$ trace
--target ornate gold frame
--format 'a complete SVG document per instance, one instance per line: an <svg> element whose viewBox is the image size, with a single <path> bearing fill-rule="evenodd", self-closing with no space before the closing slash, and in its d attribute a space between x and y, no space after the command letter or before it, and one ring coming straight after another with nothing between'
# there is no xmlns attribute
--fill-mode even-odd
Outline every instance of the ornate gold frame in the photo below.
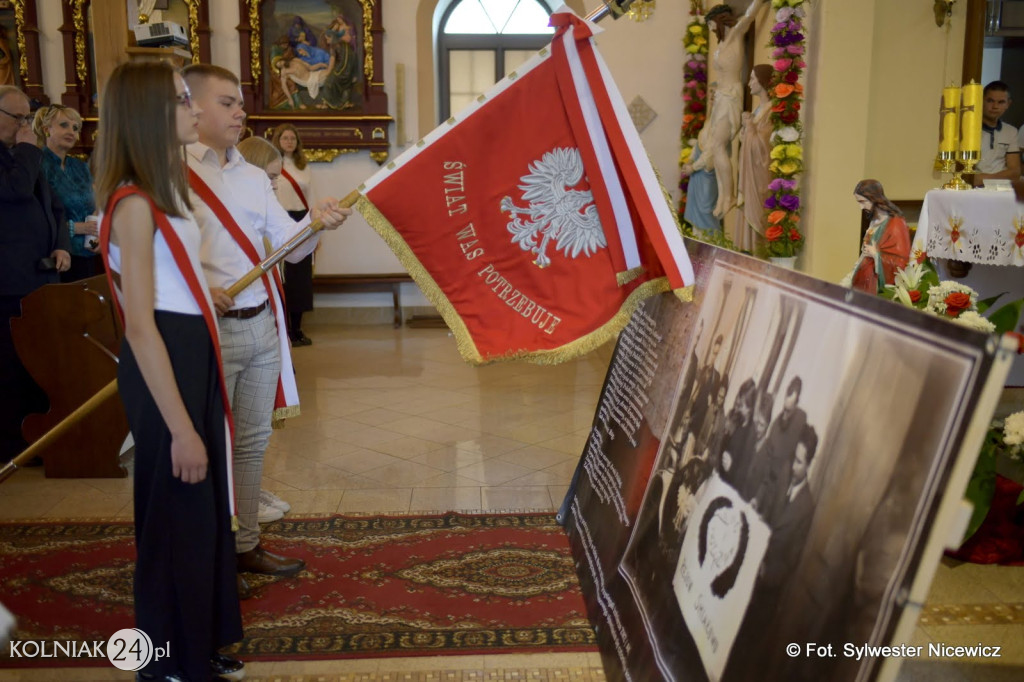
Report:
<svg viewBox="0 0 1024 682"><path fill-rule="evenodd" d="M383 163L389 156L389 124L393 119L388 113L388 104L381 73L383 61L382 34L382 0L351 0L353 7L356 3L360 7L363 85L360 92L362 103L355 108L342 110L304 109L290 110L272 109L266 106L269 87L263 61L265 51L264 8L267 0L239 0L241 81L246 110L249 114L247 122L252 134L270 137L278 123L287 122L296 125L308 155L313 161L331 161L339 155L367 151L377 163ZM277 0L275 10L287 12L288 0ZM324 5L334 6L325 0Z"/></svg>

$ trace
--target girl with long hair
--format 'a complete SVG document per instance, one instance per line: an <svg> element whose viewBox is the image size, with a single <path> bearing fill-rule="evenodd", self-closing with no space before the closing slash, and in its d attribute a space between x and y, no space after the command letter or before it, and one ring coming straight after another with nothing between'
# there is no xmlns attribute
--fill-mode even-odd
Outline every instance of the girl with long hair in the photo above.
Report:
<svg viewBox="0 0 1024 682"><path fill-rule="evenodd" d="M144 680L206 680L219 676L240 680L243 664L217 650L242 638L232 527L231 425L220 360L216 320L199 259L200 232L191 212L181 146L198 140L198 113L183 78L166 63L123 63L112 72L104 93L96 158L96 200L104 208L99 237L110 283L123 312L125 333L119 357L118 386L135 441L134 507L137 559L134 580L136 624L157 646L169 642L169 655L145 665L137 677Z"/></svg>
<svg viewBox="0 0 1024 682"><path fill-rule="evenodd" d="M279 202L294 220L301 221L313 204L312 183L312 174L297 131L294 125L285 123L277 127L272 138L273 145L280 151L283 158L283 169L275 190ZM313 297L312 282L314 253L296 263L285 262L283 268L285 297L288 311L289 334L293 347L311 345L312 341L304 333L301 325L303 313L313 309Z"/></svg>

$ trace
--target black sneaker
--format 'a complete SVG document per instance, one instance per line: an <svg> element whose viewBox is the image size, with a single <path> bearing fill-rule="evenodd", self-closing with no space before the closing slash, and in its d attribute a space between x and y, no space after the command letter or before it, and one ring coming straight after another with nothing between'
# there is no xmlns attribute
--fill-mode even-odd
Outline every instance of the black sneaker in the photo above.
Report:
<svg viewBox="0 0 1024 682"><path fill-rule="evenodd" d="M236 681L242 680L245 676L244 663L233 657L218 653L214 653L211 657L210 662L210 668L216 679L220 679Z"/></svg>

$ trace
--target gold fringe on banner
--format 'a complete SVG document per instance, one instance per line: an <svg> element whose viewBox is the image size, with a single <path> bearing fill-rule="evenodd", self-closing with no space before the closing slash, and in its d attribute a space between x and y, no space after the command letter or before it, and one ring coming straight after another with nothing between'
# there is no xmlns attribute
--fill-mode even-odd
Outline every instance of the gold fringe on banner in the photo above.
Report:
<svg viewBox="0 0 1024 682"><path fill-rule="evenodd" d="M637 267L621 272L617 273L616 277L617 283L620 287L636 279L645 272L645 266L637 266Z"/></svg>
<svg viewBox="0 0 1024 682"><path fill-rule="evenodd" d="M464 360L474 365L484 365L500 361L523 360L539 364L556 364L572 360L596 349L614 338L629 321L637 306L646 298L670 290L667 278L662 277L642 284L632 292L614 316L599 328L568 344L549 350L529 350L513 351L503 355L486 358L481 356L465 324L444 293L408 246L403 237L365 195L361 195L354 207L389 246L429 301L435 306L455 336L457 347ZM677 291L677 295L689 291L690 301L693 296L693 285Z"/></svg>

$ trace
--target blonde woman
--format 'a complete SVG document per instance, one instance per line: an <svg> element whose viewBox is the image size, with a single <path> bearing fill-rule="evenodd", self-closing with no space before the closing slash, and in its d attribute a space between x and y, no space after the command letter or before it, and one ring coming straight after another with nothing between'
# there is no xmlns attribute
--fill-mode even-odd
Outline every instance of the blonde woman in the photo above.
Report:
<svg viewBox="0 0 1024 682"><path fill-rule="evenodd" d="M93 179L87 163L68 154L78 142L82 127L82 119L79 113L72 108L55 104L42 107L36 112L32 127L43 150L42 170L53 191L64 205L64 219L70 237L71 249L71 267L60 275L61 281L67 283L102 274L101 260L98 256L98 227L93 189Z"/></svg>
<svg viewBox="0 0 1024 682"><path fill-rule="evenodd" d="M97 150L96 199L105 207L100 227L101 246L116 299L123 308L125 332L119 357L118 386L135 441L134 506L137 557L134 584L135 624L155 642L170 642L167 656L151 662L137 676L143 680L176 680L241 679L243 663L217 650L242 639L231 516L233 512L230 459L231 423L220 358L217 321L199 257L200 230L192 215L181 147L198 139L198 113L184 80L166 63L142 62L122 64L111 73L104 95Z"/></svg>
<svg viewBox="0 0 1024 682"><path fill-rule="evenodd" d="M312 185L312 174L295 126L285 123L275 129L272 141L283 157L281 179L275 189L279 202L294 220L301 221L313 204ZM289 334L293 346L310 346L312 342L304 333L301 325L303 313L313 309L312 275L313 271L313 253L297 263L284 263L285 296L288 312Z"/></svg>

